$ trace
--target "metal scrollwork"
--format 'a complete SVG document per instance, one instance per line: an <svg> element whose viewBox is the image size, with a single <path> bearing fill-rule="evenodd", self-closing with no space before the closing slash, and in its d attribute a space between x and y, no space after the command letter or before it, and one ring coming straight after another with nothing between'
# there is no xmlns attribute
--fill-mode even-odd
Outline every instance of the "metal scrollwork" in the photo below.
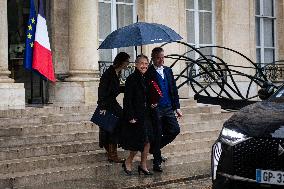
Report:
<svg viewBox="0 0 284 189"><path fill-rule="evenodd" d="M272 81L278 81L282 79L284 79L283 76L284 68L283 70L284 66L284 61L279 61L275 63L265 64L260 64L260 66L262 66L263 71L267 78L271 80Z"/></svg>
<svg viewBox="0 0 284 189"><path fill-rule="evenodd" d="M130 63L127 67L126 69L122 70L120 77L120 84L125 84L126 79L130 74L134 72L135 68L135 67L134 63ZM97 62L99 63L100 76L109 68L109 66L113 64L112 62L108 61L101 61Z"/></svg>
<svg viewBox="0 0 284 189"><path fill-rule="evenodd" d="M135 64L134 63L130 63L127 67L127 68L123 70L121 74L120 81L121 84L125 84L125 82L127 78L130 74L134 72L135 68Z"/></svg>
<svg viewBox="0 0 284 189"><path fill-rule="evenodd" d="M207 46L198 48L178 40L177 43L186 47L187 51L182 54L172 54L165 57L173 61L170 67L174 67L176 64L185 63L185 67L179 74L175 75L175 78L179 88L186 84L190 85L191 89L195 93L194 97L199 102L211 104L218 104L225 108L234 109L238 109L246 105L256 102L258 99L258 89L267 87L271 87L277 89L278 86L271 81L275 80L279 80L281 76L283 77L283 65L279 66L281 61L277 61L277 65L272 64L263 68L259 64L255 63L243 54L235 50L226 47L218 46ZM224 51L227 55L231 53L235 60L239 61L241 66L234 64L227 63L223 58L215 55L206 55L201 52L205 48L212 48L211 52L217 51L217 49ZM197 59L192 58L191 54L198 54ZM162 47L168 44L166 42Z"/></svg>

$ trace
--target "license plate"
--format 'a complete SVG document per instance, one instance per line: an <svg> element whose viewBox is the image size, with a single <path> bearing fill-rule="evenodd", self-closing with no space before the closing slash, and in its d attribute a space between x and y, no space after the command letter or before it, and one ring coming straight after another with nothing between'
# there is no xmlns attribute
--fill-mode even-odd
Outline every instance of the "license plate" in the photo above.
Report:
<svg viewBox="0 0 284 189"><path fill-rule="evenodd" d="M256 169L256 182L259 183L273 184L278 185L284 185L284 172L276 171L264 170Z"/></svg>

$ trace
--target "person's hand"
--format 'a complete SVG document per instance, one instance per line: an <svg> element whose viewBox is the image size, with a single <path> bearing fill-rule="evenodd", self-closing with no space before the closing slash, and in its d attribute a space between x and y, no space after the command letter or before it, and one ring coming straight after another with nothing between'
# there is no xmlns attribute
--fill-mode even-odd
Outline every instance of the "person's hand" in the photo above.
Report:
<svg viewBox="0 0 284 189"><path fill-rule="evenodd" d="M181 118L183 115L181 110L179 109L177 109L176 112L178 118Z"/></svg>
<svg viewBox="0 0 284 189"><path fill-rule="evenodd" d="M105 115L106 114L106 110L100 110L100 114Z"/></svg>
<svg viewBox="0 0 284 189"><path fill-rule="evenodd" d="M155 104L151 104L151 108L153 108L157 107L157 103Z"/></svg>
<svg viewBox="0 0 284 189"><path fill-rule="evenodd" d="M133 124L136 123L136 120L134 119L130 120L129 122Z"/></svg>

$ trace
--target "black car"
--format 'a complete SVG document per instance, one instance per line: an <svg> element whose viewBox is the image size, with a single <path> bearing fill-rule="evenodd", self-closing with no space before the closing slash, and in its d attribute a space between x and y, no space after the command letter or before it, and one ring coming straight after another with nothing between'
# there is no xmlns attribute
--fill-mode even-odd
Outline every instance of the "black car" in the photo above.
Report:
<svg viewBox="0 0 284 189"><path fill-rule="evenodd" d="M212 147L212 173L213 189L254 188L284 188L284 84L267 100L244 107L224 123L222 130L217 140Z"/></svg>

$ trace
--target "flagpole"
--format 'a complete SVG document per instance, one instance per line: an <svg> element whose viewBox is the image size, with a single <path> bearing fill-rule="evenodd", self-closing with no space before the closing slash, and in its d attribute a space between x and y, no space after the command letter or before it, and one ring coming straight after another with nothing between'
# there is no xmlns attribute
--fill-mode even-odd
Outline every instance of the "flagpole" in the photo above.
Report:
<svg viewBox="0 0 284 189"><path fill-rule="evenodd" d="M31 93L31 99L30 103L33 104L33 73L34 72L30 71L31 77L30 75L31 82L30 80L31 86L31 91L30 89Z"/></svg>
<svg viewBox="0 0 284 189"><path fill-rule="evenodd" d="M44 101L43 90L43 80L41 75L40 78L40 91L41 101L42 105L44 105Z"/></svg>

